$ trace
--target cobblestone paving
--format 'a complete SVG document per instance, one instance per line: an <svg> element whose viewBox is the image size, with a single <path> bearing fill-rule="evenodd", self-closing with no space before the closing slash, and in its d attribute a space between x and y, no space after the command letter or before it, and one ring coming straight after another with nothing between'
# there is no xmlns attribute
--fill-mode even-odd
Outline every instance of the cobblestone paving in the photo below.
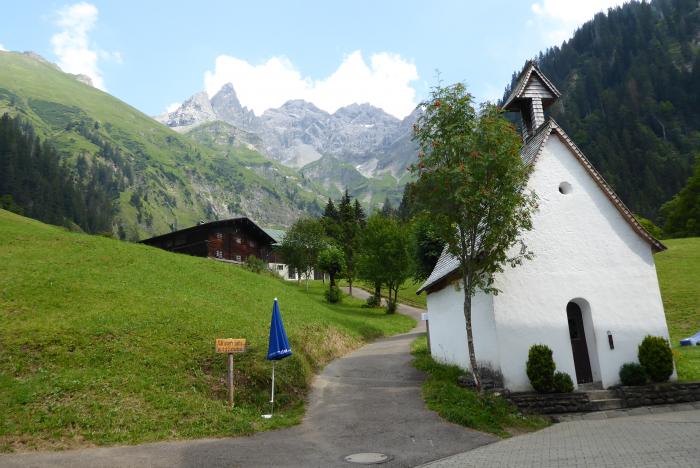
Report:
<svg viewBox="0 0 700 468"><path fill-rule="evenodd" d="M520 436L424 465L431 468L466 467L659 467L700 466L700 408L690 410L659 413L648 412L642 415L592 420L580 420L560 423L538 432Z"/></svg>

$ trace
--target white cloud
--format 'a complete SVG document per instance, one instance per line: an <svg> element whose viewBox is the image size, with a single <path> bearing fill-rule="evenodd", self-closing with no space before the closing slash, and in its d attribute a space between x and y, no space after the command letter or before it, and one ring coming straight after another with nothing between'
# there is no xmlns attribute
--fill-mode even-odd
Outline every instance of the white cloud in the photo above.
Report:
<svg viewBox="0 0 700 468"><path fill-rule="evenodd" d="M181 105L183 103L179 102L175 102L166 106L166 112L169 113L173 112L178 109Z"/></svg>
<svg viewBox="0 0 700 468"><path fill-rule="evenodd" d="M7 50L1 42L0 45L0 51L7 51Z"/></svg>
<svg viewBox="0 0 700 468"><path fill-rule="evenodd" d="M587 21L593 18L596 13L607 10L612 7L622 5L630 0L542 0L532 4L531 8L537 19L534 23L527 22L538 28L548 42L553 45L558 44L571 37L576 29Z"/></svg>
<svg viewBox="0 0 700 468"><path fill-rule="evenodd" d="M58 11L55 23L61 30L50 38L54 53L58 58L58 64L64 72L89 75L95 87L105 90L104 80L97 62L107 60L122 64L122 58L120 52L109 52L101 50L91 43L89 36L90 31L94 28L98 18L98 10L95 5L85 2L70 5Z"/></svg>
<svg viewBox="0 0 700 468"><path fill-rule="evenodd" d="M267 109L279 107L290 99L304 99L329 112L333 112L339 108L354 103L369 103L401 118L410 113L415 107L415 90L410 84L419 78L415 65L398 55L384 52L371 55L368 64L360 51L355 51L345 57L337 69L328 77L318 80L302 76L301 72L285 57L273 57L258 65L253 65L244 60L232 56L222 55L216 58L214 71L206 71L204 78L206 92L212 97L225 83L232 83L242 104L252 109L259 115Z"/></svg>

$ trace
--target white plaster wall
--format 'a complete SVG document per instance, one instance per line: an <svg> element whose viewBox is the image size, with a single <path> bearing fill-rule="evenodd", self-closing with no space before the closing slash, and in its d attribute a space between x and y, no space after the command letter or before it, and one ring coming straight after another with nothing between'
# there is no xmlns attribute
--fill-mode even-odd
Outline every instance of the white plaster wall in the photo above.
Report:
<svg viewBox="0 0 700 468"><path fill-rule="evenodd" d="M537 162L529 183L539 196L539 210L534 216L534 230L525 234L525 242L537 257L514 269L508 268L498 277L496 286L503 291L493 299L501 366L506 385L513 390L525 390L531 388L525 371L528 349L532 344L543 343L552 348L557 368L570 374L576 382L566 311L567 302L582 297L590 306L590 324L585 329L593 374L607 387L619 382L618 371L623 363L637 360L637 346L647 334L669 337L650 244L637 235L556 134L552 134ZM574 188L570 194L561 194L557 188L565 180ZM613 333L615 350L608 349L607 330ZM458 328L456 319L451 326Z"/></svg>
<svg viewBox="0 0 700 468"><path fill-rule="evenodd" d="M457 290L454 285L449 285L441 290L427 296L428 315L432 357L438 361L451 364L455 364L465 369L470 369L463 306L464 295L462 290ZM499 358L498 341L493 314L493 297L479 291L472 300L472 323L476 356L479 364L488 363L494 370L499 368Z"/></svg>

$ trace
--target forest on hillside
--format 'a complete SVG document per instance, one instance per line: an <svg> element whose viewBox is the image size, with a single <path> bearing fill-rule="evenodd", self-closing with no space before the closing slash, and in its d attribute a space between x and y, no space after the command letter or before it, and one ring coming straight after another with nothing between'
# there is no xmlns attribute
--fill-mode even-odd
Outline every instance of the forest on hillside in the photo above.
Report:
<svg viewBox="0 0 700 468"><path fill-rule="evenodd" d="M95 162L89 163L82 155L78 157L77 175L68 170L53 146L40 140L36 135L32 126L18 118L4 114L0 119L0 207L47 223L80 229L89 233L111 233L114 201L119 193L119 185L113 176L114 170L105 165Z"/></svg>
<svg viewBox="0 0 700 468"><path fill-rule="evenodd" d="M541 54L536 59L540 68L562 93L562 97L551 109L551 114L566 131L634 212L662 223L664 216L660 208L683 188L691 174L696 155L700 154L700 6L697 0L653 0L647 3L632 2L599 14L580 28L570 40Z"/></svg>

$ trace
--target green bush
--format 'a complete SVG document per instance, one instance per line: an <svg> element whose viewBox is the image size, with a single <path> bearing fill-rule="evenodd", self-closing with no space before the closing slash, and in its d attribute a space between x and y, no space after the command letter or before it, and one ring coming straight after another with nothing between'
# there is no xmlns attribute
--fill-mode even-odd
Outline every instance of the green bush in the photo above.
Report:
<svg viewBox="0 0 700 468"><path fill-rule="evenodd" d="M342 300L342 294L338 286L332 286L327 290L325 291L324 295L326 299L329 303L340 303Z"/></svg>
<svg viewBox="0 0 700 468"><path fill-rule="evenodd" d="M628 386L642 385L646 383L647 379L647 375L643 367L639 363L630 362L622 365L619 372L619 376L622 384Z"/></svg>
<svg viewBox="0 0 700 468"><path fill-rule="evenodd" d="M261 273L267 269L267 264L262 260L253 255L247 257L245 264L245 268L255 273Z"/></svg>
<svg viewBox="0 0 700 468"><path fill-rule="evenodd" d="M529 350L526 368L526 372L532 386L536 391L541 393L552 392L554 385L554 378L555 364L552 357L552 350L546 345L537 344L532 346Z"/></svg>
<svg viewBox="0 0 700 468"><path fill-rule="evenodd" d="M378 298L374 295L372 295L367 298L366 302L366 306L369 307L380 307L381 298Z"/></svg>
<svg viewBox="0 0 700 468"><path fill-rule="evenodd" d="M562 372L556 372L553 376L553 387L555 392L560 393L569 393L574 391L574 385L572 379L568 373Z"/></svg>
<svg viewBox="0 0 700 468"><path fill-rule="evenodd" d="M668 343L664 337L656 337L647 335L638 347L638 358L639 362L646 372L646 373L653 382L663 382L668 381L673 371L673 359L672 352Z"/></svg>

